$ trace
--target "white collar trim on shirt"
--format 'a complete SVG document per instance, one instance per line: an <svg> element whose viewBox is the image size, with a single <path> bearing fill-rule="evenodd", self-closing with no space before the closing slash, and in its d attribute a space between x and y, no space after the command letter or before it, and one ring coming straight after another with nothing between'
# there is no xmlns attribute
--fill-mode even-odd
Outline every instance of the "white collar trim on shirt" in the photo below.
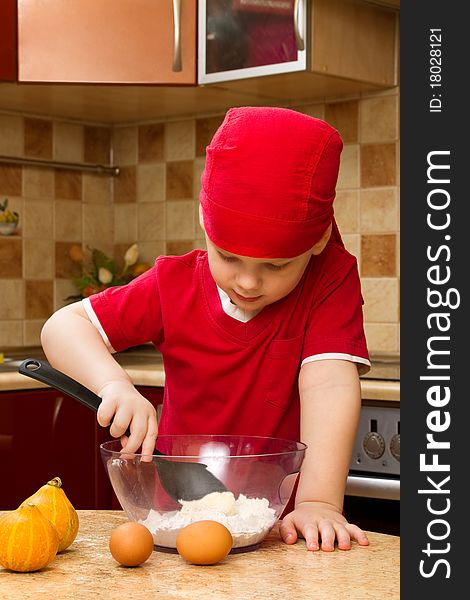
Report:
<svg viewBox="0 0 470 600"><path fill-rule="evenodd" d="M221 302L222 308L226 314L235 319L241 322L246 323L254 317L259 313L261 309L250 311L240 308L231 302L230 298L223 289L217 286L217 288Z"/></svg>

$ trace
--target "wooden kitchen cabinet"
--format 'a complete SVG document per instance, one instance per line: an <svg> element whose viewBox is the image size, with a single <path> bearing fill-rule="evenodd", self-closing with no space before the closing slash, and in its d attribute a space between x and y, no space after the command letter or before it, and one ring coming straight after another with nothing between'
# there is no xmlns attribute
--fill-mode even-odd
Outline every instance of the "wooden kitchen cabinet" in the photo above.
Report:
<svg viewBox="0 0 470 600"><path fill-rule="evenodd" d="M88 408L64 394L51 388L0 392L0 479L2 486L0 497L0 510L14 509L41 486L54 477L59 476L63 483L64 490L76 509L103 509L120 508L109 481L101 460L99 445L111 438L108 430L99 426L94 413ZM157 407L163 400L163 388L138 387L139 391Z"/></svg>
<svg viewBox="0 0 470 600"><path fill-rule="evenodd" d="M17 40L7 38L2 53L6 66L0 75L7 79L8 73L12 74L14 62L17 66L16 81L23 82L150 84L196 84L196 0L60 0L20 0L16 3L6 0L6 7L2 9L3 17L0 27L0 35L10 35L12 23L12 4L16 4Z"/></svg>

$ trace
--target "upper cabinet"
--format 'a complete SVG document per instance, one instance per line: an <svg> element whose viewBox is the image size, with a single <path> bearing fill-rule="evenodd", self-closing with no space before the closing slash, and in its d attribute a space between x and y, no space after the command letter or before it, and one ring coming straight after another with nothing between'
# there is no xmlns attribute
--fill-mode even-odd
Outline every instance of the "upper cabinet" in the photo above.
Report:
<svg viewBox="0 0 470 600"><path fill-rule="evenodd" d="M192 0L66 0L17 0L17 38L15 46L11 48L11 56L5 55L6 63L10 65L17 63L17 82L136 84L196 84L196 2ZM12 16L8 13L9 19L2 19L1 30L11 27ZM8 0L6 4L11 6L12 2Z"/></svg>

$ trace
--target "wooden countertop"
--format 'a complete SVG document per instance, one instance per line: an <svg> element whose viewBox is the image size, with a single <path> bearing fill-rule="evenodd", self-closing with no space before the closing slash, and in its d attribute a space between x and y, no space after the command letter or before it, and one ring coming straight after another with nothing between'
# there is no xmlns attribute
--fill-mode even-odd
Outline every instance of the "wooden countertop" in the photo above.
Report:
<svg viewBox="0 0 470 600"><path fill-rule="evenodd" d="M68 550L58 555L50 565L41 571L30 573L16 573L0 568L0 586L2 599L11 600L34 598L117 600L124 598L140 599L183 600L284 600L288 598L295 600L325 599L374 600L380 598L399 599L399 537L369 532L369 547L353 546L352 550L329 553L306 551L303 539L290 547L280 541L276 526L257 551L230 555L218 565L201 567L186 563L179 555L156 552L140 567L126 569L115 562L108 550L108 541L112 530L127 519L123 511L78 511L80 522L77 538Z"/></svg>

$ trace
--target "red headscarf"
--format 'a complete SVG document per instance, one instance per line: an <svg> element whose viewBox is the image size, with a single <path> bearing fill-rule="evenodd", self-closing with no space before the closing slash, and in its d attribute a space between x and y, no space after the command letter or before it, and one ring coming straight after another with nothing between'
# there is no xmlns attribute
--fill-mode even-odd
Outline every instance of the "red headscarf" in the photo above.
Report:
<svg viewBox="0 0 470 600"><path fill-rule="evenodd" d="M325 122L290 109L267 107L242 107L229 109L224 120L206 150L206 164L202 177L201 202L206 233L214 244L227 251L238 255L256 258L293 258L315 246L331 222L333 227L331 240L343 245L333 214L333 203L343 143L338 132Z"/></svg>

